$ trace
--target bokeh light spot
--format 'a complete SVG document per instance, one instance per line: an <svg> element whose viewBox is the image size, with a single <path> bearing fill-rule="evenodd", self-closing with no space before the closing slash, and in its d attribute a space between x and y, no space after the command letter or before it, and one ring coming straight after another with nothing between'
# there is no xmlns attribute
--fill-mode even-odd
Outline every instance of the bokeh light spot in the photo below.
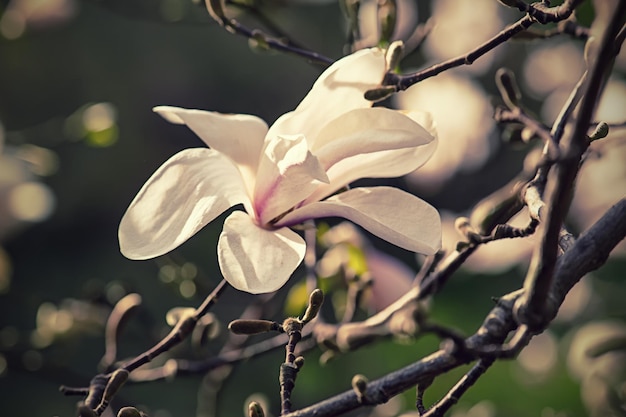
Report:
<svg viewBox="0 0 626 417"><path fill-rule="evenodd" d="M179 286L179 291L182 296L186 298L190 298L194 296L196 293L196 287L195 283L191 280L186 279L181 282Z"/></svg>
<svg viewBox="0 0 626 417"><path fill-rule="evenodd" d="M32 346L39 349L43 349L51 345L54 340L54 335L50 327L45 327L43 328L39 328L33 331L30 336L30 342Z"/></svg>
<svg viewBox="0 0 626 417"><path fill-rule="evenodd" d="M113 281L107 285L106 290L106 296L107 300L113 304L117 302L125 296L127 292L123 285L117 281Z"/></svg>
<svg viewBox="0 0 626 417"><path fill-rule="evenodd" d="M48 149L30 144L23 144L18 150L17 155L20 159L28 163L30 169L34 174L42 176L48 176L54 174L58 169L59 162L56 153Z"/></svg>
<svg viewBox="0 0 626 417"><path fill-rule="evenodd" d="M20 11L14 10L6 10L0 19L0 32L5 39L13 40L18 38L23 35L26 28L26 20L24 16Z"/></svg>
<svg viewBox="0 0 626 417"><path fill-rule="evenodd" d="M174 281L176 277L177 272L175 267L173 265L167 264L168 265L163 265L159 270L159 271L158 275L160 280L165 283L170 283Z"/></svg>
<svg viewBox="0 0 626 417"><path fill-rule="evenodd" d="M59 310L56 315L54 325L54 329L57 334L64 333L68 331L72 328L74 321L72 314L66 310Z"/></svg>
<svg viewBox="0 0 626 417"><path fill-rule="evenodd" d="M558 345L555 337L550 331L545 332L533 338L526 348L518 355L517 363L527 372L533 376L538 377L545 377L555 368L558 358Z"/></svg>
<svg viewBox="0 0 626 417"><path fill-rule="evenodd" d="M102 131L111 128L115 123L116 116L114 107L109 103L98 103L89 106L85 109L82 115L83 124L86 130L91 131Z"/></svg>
<svg viewBox="0 0 626 417"><path fill-rule="evenodd" d="M118 138L118 130L116 126L114 126L105 130L95 131L89 131L86 135L86 143L91 146L96 147L107 147L112 145L117 142Z"/></svg>
<svg viewBox="0 0 626 417"><path fill-rule="evenodd" d="M31 371L37 371L42 367L43 363L43 358L40 352L33 350L27 350L22 356L22 361L24 366L26 370Z"/></svg>
<svg viewBox="0 0 626 417"><path fill-rule="evenodd" d="M19 337L19 332L15 327L11 326L5 326L0 332L0 346L4 349L9 349L13 347L18 343Z"/></svg>
<svg viewBox="0 0 626 417"><path fill-rule="evenodd" d="M181 266L180 270L180 274L183 279L192 279L196 277L197 275L198 270L196 265L190 262L186 262Z"/></svg>
<svg viewBox="0 0 626 417"><path fill-rule="evenodd" d="M18 220L34 222L41 221L49 217L53 210L55 202L53 194L48 187L40 183L34 182L25 182L14 187L9 194L8 199L8 205L13 216Z"/></svg>
<svg viewBox="0 0 626 417"><path fill-rule="evenodd" d="M82 112L82 121L85 132L85 137L87 144L96 147L105 147L110 146L116 142L118 138L118 129L116 125L116 111L112 104L104 102L90 105Z"/></svg>

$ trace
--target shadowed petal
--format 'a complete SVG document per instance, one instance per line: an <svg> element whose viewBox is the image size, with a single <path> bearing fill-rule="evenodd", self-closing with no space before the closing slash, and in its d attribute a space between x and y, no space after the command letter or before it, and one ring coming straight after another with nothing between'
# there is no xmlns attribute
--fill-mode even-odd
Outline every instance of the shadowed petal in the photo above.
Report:
<svg viewBox="0 0 626 417"><path fill-rule="evenodd" d="M211 148L223 153L239 166L247 181L252 180L257 167L264 140L268 128L266 123L261 119L253 115L233 114L225 114L200 110L186 109L168 106L157 106L153 110L172 123L185 124Z"/></svg>
<svg viewBox="0 0 626 417"><path fill-rule="evenodd" d="M438 142L436 138L427 144L413 148L395 149L357 155L339 161L328 169L327 173L330 183L321 185L306 199L305 204L318 201L332 194L343 187L361 178L390 178L402 176L414 171L428 161L436 149Z"/></svg>
<svg viewBox="0 0 626 417"><path fill-rule="evenodd" d="M375 235L405 249L425 254L434 254L441 246L441 221L437 210L422 200L410 194L392 187L373 187L369 188L356 188L334 196L326 200L306 205L288 214L275 225L278 226L289 226L300 223L308 219L326 217L341 217L351 220Z"/></svg>
<svg viewBox="0 0 626 417"><path fill-rule="evenodd" d="M282 214L306 198L321 184L328 181L326 174L316 157L308 149L306 140L302 135L297 136L280 136L267 143L258 169L256 186L253 200L255 212L259 219L260 224L266 224L276 217Z"/></svg>
<svg viewBox="0 0 626 417"><path fill-rule="evenodd" d="M220 268L225 279L235 288L255 294L275 291L282 287L303 259L306 245L303 239L299 235L287 228L275 230L269 230L258 227L246 213L239 211L234 211L226 220L218 244L218 255Z"/></svg>
<svg viewBox="0 0 626 417"><path fill-rule="evenodd" d="M362 50L341 59L325 70L314 84L311 90L294 111L284 114L271 126L267 137L289 134L304 134L309 144L313 144L321 128L329 121L334 119L340 115L354 109L371 107L372 103L364 98L364 93L368 90L376 87L382 82L385 71L385 59L383 50L376 48Z"/></svg>
<svg viewBox="0 0 626 417"><path fill-rule="evenodd" d="M233 205L243 203L250 207L241 178L236 167L230 160L214 150L203 148L182 150L163 164L144 185L130 205L121 221L118 233L121 252L130 259L148 259L167 253L180 245L220 214Z"/></svg>
<svg viewBox="0 0 626 417"><path fill-rule="evenodd" d="M379 107L375 108L356 109L341 115L324 126L311 150L320 160L326 171L335 163L341 160L355 155L371 153L379 151L414 147L427 144L433 141L434 137L426 130L412 119L399 111Z"/></svg>

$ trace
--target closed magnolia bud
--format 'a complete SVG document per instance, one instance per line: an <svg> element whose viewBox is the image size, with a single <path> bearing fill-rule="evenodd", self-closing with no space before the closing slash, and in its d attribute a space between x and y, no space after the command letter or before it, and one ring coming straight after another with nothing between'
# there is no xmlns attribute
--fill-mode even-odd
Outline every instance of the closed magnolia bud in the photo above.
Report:
<svg viewBox="0 0 626 417"><path fill-rule="evenodd" d="M353 389L359 398L362 399L364 396L367 388L368 380L364 375L358 374L353 376L351 383Z"/></svg>
<svg viewBox="0 0 626 417"><path fill-rule="evenodd" d="M113 397L126 382L129 376L129 372L125 369L121 368L114 371L109 380L106 386L103 396L103 401L110 401Z"/></svg>
<svg viewBox="0 0 626 417"><path fill-rule="evenodd" d="M278 323L272 321L264 320L251 320L239 319L231 322L228 327L231 332L235 334L240 334L249 335L279 330L280 326Z"/></svg>
<svg viewBox="0 0 626 417"><path fill-rule="evenodd" d="M142 413L137 409L134 407L128 406L121 408L118 412L117 417L142 417Z"/></svg>
<svg viewBox="0 0 626 417"><path fill-rule="evenodd" d="M398 66L401 59L403 55L404 49L404 45L402 41L395 41L391 43L387 49L386 56L387 65L387 69L392 71Z"/></svg>
<svg viewBox="0 0 626 417"><path fill-rule="evenodd" d="M371 101L376 102L381 101L389 97L397 91L397 87L393 86L382 86L377 88L366 91L364 95L365 99Z"/></svg>
<svg viewBox="0 0 626 417"><path fill-rule="evenodd" d="M304 365L305 360L303 356L299 356L294 360L294 364L299 371Z"/></svg>
<svg viewBox="0 0 626 417"><path fill-rule="evenodd" d="M263 417L265 416L264 411L260 404L255 401L253 401L249 403L248 408L248 416L251 417Z"/></svg>
<svg viewBox="0 0 626 417"><path fill-rule="evenodd" d="M302 318L302 322L306 323L310 321L316 317L322 305L324 298L323 292L319 289L315 289L310 295L309 299L309 303L307 308Z"/></svg>
<svg viewBox="0 0 626 417"><path fill-rule="evenodd" d="M604 138L608 135L609 131L609 125L605 122L600 122L596 127L594 131L588 138L592 141Z"/></svg>

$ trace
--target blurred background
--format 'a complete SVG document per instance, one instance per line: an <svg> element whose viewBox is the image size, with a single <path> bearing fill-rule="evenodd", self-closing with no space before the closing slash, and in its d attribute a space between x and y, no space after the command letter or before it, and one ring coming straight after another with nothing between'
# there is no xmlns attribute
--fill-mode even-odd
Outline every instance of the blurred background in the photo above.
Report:
<svg viewBox="0 0 626 417"><path fill-rule="evenodd" d="M140 187L161 163L180 150L202 144L187 128L169 124L150 111L156 104L258 115L270 123L299 103L323 68L300 57L258 50L243 37L233 36L211 20L203 4L190 0L0 0L0 415L73 416L78 397L63 397L58 386L85 386L96 373L104 351L104 324L115 303L131 292L141 295L142 303L120 336L119 359L132 357L149 348L169 330L164 316L172 307L196 307L220 280L215 253L223 216L168 256L148 261L128 261L118 252L117 223ZM405 178L384 181L413 192L442 210L446 248L460 240L451 224L485 196L504 185L523 169L525 157L539 144L518 141L519 130L493 124L493 106L500 103L494 81L495 71L504 65L514 71L522 89L524 106L549 125L584 69L583 42L563 35L545 40L505 44L473 64L424 81L386 103L399 108L429 110L438 126L440 145L437 154L424 167ZM626 394L624 244L603 268L589 275L570 293L556 321L514 361L500 361L488 371L449 414L456 417L622 415ZM266 403L270 414L278 411L278 368L285 355L281 349L236 367L222 385L218 376L189 375L147 384L127 385L112 405L135 405L152 416L241 416L250 397ZM467 52L522 16L493 0L467 2L399 0L395 39L409 40L417 24L430 20L434 25L424 44L402 62L402 71L411 71ZM431 304L432 319L471 335L492 306L491 298L521 287L533 238L489 244L478 251ZM594 144L582 172L568 225L574 233L582 232L626 191L626 82L626 55L621 52L596 117L615 125L609 137ZM358 372L372 379L411 363L439 348L436 337L383 341L321 365L318 349L306 354L307 365L299 375L293 399L296 408L348 389L352 376ZM252 28L266 29L265 17L300 44L336 60L345 54L348 25L336 1L258 1L248 1L249 11L229 7L227 13ZM412 255L344 225L326 233L327 254L347 241L367 245L372 276L395 268L393 286L378 284L360 306L360 318L381 308L401 293L421 261ZM168 357L204 358L216 354L226 337L225 327L255 298L230 289L213 310L220 322L211 332L212 342L198 351L185 343ZM302 270L273 298L272 320L300 312ZM376 1L364 0L360 10L361 46L374 46L379 40ZM409 392L376 409L362 411L378 416L397 416L413 409L414 393ZM317 269L337 292L330 303L341 312L341 279L329 258ZM441 397L467 369L460 369L438 379L425 397L427 405ZM580 7L577 20L588 27L595 12L589 0ZM222 386L216 401L214 386Z"/></svg>

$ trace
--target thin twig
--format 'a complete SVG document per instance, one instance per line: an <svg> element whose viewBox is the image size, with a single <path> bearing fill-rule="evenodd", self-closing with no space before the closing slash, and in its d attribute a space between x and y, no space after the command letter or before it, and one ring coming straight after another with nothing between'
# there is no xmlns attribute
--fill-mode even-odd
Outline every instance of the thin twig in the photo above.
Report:
<svg viewBox="0 0 626 417"><path fill-rule="evenodd" d="M488 369L495 361L494 357L493 358L480 359L467 374L462 377L459 381L443 398L419 417L439 417L444 415L461 397L470 387L474 385L477 381Z"/></svg>
<svg viewBox="0 0 626 417"><path fill-rule="evenodd" d="M271 49L297 55L305 58L312 62L327 66L331 65L334 61L321 54L294 46L281 40L272 37L259 30L253 30L243 25L234 19L226 17L221 0L207 0L206 3L210 16L228 31L234 34L241 35L266 47Z"/></svg>
<svg viewBox="0 0 626 417"><path fill-rule="evenodd" d="M132 371L151 361L158 356L174 347L190 335L199 319L204 316L213 305L228 286L226 281L222 280L213 291L192 314L182 317L176 325L168 335L149 350L141 354L112 373L96 375L90 382L87 397L83 404L93 410L98 410L98 413L102 413L107 406L103 405L103 401L109 402L121 385L117 386L119 379L112 378L116 375L121 375L119 372L125 373L127 379ZM110 393L108 398L104 398L104 394L108 392ZM115 391L110 388L115 384ZM78 392L74 389L72 393Z"/></svg>
<svg viewBox="0 0 626 417"><path fill-rule="evenodd" d="M525 16L517 22L509 26L492 38L467 54L446 61L414 73L401 75L393 73L387 73L382 85L395 86L398 91L406 90L409 87L423 80L437 75L452 68L458 67L464 65L471 65L474 61L493 49L502 44L516 34L530 27L535 22L531 16Z"/></svg>

